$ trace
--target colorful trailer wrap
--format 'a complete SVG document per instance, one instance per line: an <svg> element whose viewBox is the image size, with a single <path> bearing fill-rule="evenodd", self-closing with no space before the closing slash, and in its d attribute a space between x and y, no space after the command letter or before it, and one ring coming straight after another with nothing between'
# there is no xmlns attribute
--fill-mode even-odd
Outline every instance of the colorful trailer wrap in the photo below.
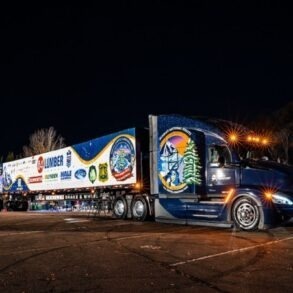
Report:
<svg viewBox="0 0 293 293"><path fill-rule="evenodd" d="M72 189L115 186L135 184L137 179L136 148L135 129L131 128L122 131L58 150L6 163L3 164L3 190L7 192L23 192L49 190Z"/></svg>

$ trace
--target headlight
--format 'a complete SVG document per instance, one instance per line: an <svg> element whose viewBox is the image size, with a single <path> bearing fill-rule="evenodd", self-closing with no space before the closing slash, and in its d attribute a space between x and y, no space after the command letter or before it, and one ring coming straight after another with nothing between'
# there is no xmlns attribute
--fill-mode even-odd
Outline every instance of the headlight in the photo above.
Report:
<svg viewBox="0 0 293 293"><path fill-rule="evenodd" d="M293 205L293 201L287 197L279 194L274 194L273 193L272 198L273 203L278 204L289 205Z"/></svg>

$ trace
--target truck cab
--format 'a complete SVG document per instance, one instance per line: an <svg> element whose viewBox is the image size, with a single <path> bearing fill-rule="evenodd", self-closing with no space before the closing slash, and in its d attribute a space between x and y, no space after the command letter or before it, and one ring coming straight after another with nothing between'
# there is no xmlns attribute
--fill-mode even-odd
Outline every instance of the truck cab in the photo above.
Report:
<svg viewBox="0 0 293 293"><path fill-rule="evenodd" d="M262 142L266 140L259 138L254 138L248 130L249 136L238 144L236 135L224 128L228 125L223 121L210 121L185 117L177 115L150 116L151 146L151 192L155 198L155 221L197 225L206 225L226 227L236 227L245 230L265 229L283 220L293 216L293 168L266 160L258 160L250 158L251 148L257 148L256 142ZM246 129L241 129L243 140ZM249 147L249 141L254 142ZM260 148L265 149L263 143Z"/></svg>

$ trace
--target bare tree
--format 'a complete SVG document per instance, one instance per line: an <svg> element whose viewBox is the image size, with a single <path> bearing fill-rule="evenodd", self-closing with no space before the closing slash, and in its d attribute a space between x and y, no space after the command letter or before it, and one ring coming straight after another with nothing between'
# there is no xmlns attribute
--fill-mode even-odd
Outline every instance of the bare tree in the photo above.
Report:
<svg viewBox="0 0 293 293"><path fill-rule="evenodd" d="M269 135L272 139L271 144L268 150L274 159L277 160L277 159L286 164L293 163L293 158L290 158L290 148L292 151L293 145L293 119L292 121L293 113L293 102L289 103L274 113L270 116L264 116L260 117L252 123L254 129L261 133L265 133Z"/></svg>
<svg viewBox="0 0 293 293"><path fill-rule="evenodd" d="M289 157L290 148L292 147L293 143L293 102L291 102L285 106L275 113L275 118L274 116L276 122L275 124L276 136L279 141L279 142L280 158L281 156L283 162L286 164L290 163L291 161Z"/></svg>
<svg viewBox="0 0 293 293"><path fill-rule="evenodd" d="M47 129L40 129L36 131L30 136L29 141L29 145L27 146L23 146L23 153L25 157L34 155L50 151L59 149L65 147L64 139L63 137L59 135L57 136L56 130L52 127L51 127Z"/></svg>

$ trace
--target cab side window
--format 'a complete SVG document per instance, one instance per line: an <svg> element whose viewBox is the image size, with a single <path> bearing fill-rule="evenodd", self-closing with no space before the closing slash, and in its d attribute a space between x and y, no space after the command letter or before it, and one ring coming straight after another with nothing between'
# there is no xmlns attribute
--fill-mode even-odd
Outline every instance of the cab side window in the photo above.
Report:
<svg viewBox="0 0 293 293"><path fill-rule="evenodd" d="M229 149L224 145L213 145L208 147L208 158L209 166L212 167L223 167L230 164L231 162L231 155Z"/></svg>

